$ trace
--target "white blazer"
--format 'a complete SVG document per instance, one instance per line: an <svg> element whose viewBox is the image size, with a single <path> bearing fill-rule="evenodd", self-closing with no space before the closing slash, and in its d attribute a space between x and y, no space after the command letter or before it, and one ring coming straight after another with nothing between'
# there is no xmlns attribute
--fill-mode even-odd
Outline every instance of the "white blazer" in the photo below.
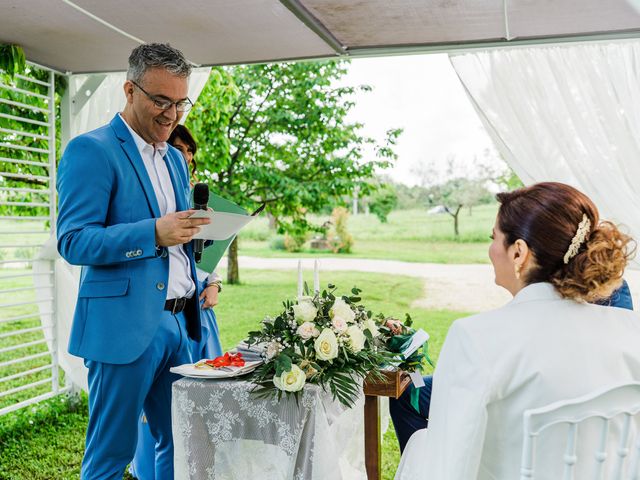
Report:
<svg viewBox="0 0 640 480"><path fill-rule="evenodd" d="M405 450L395 480L511 480L519 478L523 430L523 413L526 409L544 406L555 401L581 396L602 387L627 381L640 381L640 319L633 311L580 303L562 298L550 283L540 283L527 286L502 308L456 321L449 330L435 370L428 429L418 431L411 438ZM536 465L537 478L560 479L553 462L544 461ZM554 450L554 443L539 442L538 455L545 456ZM553 453L557 456L556 466L562 466L562 451Z"/></svg>

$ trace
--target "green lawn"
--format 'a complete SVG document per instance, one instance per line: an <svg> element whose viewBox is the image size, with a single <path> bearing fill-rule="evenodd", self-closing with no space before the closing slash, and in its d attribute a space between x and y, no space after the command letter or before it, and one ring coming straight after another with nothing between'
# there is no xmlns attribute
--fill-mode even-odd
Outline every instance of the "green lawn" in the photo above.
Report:
<svg viewBox="0 0 640 480"><path fill-rule="evenodd" d="M62 397L4 416L0 420L0 479L24 480L69 479L78 477L87 418L86 396L82 395L79 404L69 402ZM227 285L222 293L220 306L216 308L224 347L229 348L245 337L247 331L256 327L265 314L276 314L282 309L281 300L295 297L296 282L294 272L278 272L243 270L242 275L244 283L238 286ZM422 327L431 334L430 355L436 360L447 331L452 321L467 314L459 312L426 310L409 308L413 301L423 294L423 286L420 280L412 278L379 274L349 273L336 272L331 274L331 281L346 293L354 286L361 287L364 304L374 311L403 318L406 311L411 314L417 327ZM392 479L399 460L399 450L391 427L385 436L383 448L384 479Z"/></svg>
<svg viewBox="0 0 640 480"><path fill-rule="evenodd" d="M341 258L360 258L389 259L414 262L449 263L488 263L487 253L489 238L497 210L497 203L473 208L472 214L465 208L460 214L460 236L457 240L453 234L453 220L448 214L429 215L423 210L413 210L395 211L390 214L387 223L382 223L373 215L358 215L350 217L348 223L349 232L353 235L355 242L352 253L347 255L341 254ZM310 250L308 242L302 252L294 253L273 249L275 233L268 230L267 218L259 218L247 226L240 234L239 253L243 255L266 257L297 257L334 255L329 252ZM313 223L322 224L329 216L312 216Z"/></svg>

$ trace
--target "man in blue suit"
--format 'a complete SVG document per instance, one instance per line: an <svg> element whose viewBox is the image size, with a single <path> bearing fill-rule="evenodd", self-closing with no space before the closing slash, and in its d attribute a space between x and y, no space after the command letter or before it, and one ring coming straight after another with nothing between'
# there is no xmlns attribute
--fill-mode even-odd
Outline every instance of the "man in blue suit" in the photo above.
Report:
<svg viewBox="0 0 640 480"><path fill-rule="evenodd" d="M70 263L83 266L77 303L69 346L70 353L84 358L89 371L89 420L82 469L82 479L120 479L135 450L138 418L143 407L156 443L156 479L173 479L173 448L171 426L171 384L177 378L168 371L173 366L189 362L189 341L200 339L200 310L197 305L199 294L190 239L208 219L189 219L189 177L181 152L166 144L169 135L191 103L187 96L191 67L182 54L168 45L146 44L132 50L125 85L126 106L108 125L73 139L66 148L58 170L59 213L57 228L59 253Z"/></svg>

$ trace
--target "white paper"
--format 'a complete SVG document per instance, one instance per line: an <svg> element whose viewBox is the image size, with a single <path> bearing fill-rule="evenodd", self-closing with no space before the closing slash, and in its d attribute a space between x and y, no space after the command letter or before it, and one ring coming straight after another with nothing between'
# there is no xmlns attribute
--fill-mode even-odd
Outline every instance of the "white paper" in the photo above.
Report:
<svg viewBox="0 0 640 480"><path fill-rule="evenodd" d="M413 334L411 342L407 348L403 350L402 354L403 354L404 358L407 358L413 353L429 339L429 334L423 330L419 329Z"/></svg>
<svg viewBox="0 0 640 480"><path fill-rule="evenodd" d="M198 210L188 218L211 218L211 224L199 226L200 232L193 236L194 239L215 240L226 240L235 235L246 225L256 217L252 216L225 212L206 210Z"/></svg>
<svg viewBox="0 0 640 480"><path fill-rule="evenodd" d="M420 371L414 371L409 373L409 375L415 388L420 388L425 386L424 379Z"/></svg>

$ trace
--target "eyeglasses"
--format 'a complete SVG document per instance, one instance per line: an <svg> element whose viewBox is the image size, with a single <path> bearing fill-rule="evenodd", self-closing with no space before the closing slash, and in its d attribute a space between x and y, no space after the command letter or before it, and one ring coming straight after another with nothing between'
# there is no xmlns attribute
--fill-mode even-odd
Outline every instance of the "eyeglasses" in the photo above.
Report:
<svg viewBox="0 0 640 480"><path fill-rule="evenodd" d="M190 110L193 106L192 102L188 98L175 102L163 97L152 95L147 92L139 85L135 81L131 80L132 83L138 88L152 101L156 107L162 110L166 110L170 109L175 104L177 112L185 112Z"/></svg>

